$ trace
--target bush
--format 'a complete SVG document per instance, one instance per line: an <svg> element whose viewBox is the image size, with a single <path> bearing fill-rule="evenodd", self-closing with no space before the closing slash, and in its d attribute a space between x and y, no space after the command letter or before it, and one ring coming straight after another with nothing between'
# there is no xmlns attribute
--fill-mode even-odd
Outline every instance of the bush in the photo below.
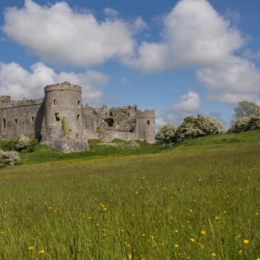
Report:
<svg viewBox="0 0 260 260"><path fill-rule="evenodd" d="M168 145L169 143L174 142L175 135L176 131L176 127L174 125L168 124L166 125L164 125L157 133L155 138L158 143L164 144Z"/></svg>
<svg viewBox="0 0 260 260"><path fill-rule="evenodd" d="M18 152L12 151L8 151L6 152L2 150L0 150L0 167L4 167L13 166L19 161L19 158L20 160Z"/></svg>
<svg viewBox="0 0 260 260"><path fill-rule="evenodd" d="M231 128L228 129L228 133L239 133L244 131L255 130L260 129L260 116L259 114L255 114L255 115L248 116L246 117L242 117L237 120Z"/></svg>
<svg viewBox="0 0 260 260"><path fill-rule="evenodd" d="M202 136L224 133L225 129L223 125L216 119L208 116L204 116L200 114L198 114L197 118L189 117L185 118L183 123L178 127L175 136L175 140L176 142L180 142L186 140L193 139Z"/></svg>
<svg viewBox="0 0 260 260"><path fill-rule="evenodd" d="M23 135L20 135L16 140L14 146L14 150L19 151L21 151L27 148L30 144L31 139L30 138Z"/></svg>
<svg viewBox="0 0 260 260"><path fill-rule="evenodd" d="M14 150L19 152L23 151L28 152L33 152L39 144L38 140L36 139L30 139L30 138L23 135L20 135L17 139L8 141L4 144L3 149L6 151L14 151Z"/></svg>

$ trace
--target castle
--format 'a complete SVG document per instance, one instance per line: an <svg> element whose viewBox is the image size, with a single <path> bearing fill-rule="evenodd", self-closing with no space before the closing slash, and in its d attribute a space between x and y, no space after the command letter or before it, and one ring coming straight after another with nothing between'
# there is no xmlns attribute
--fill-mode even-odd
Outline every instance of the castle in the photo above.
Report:
<svg viewBox="0 0 260 260"><path fill-rule="evenodd" d="M13 139L22 134L28 137L38 139L41 143L66 153L89 150L88 139L100 139L105 142L109 142L116 138L130 141L133 140L139 140L151 143L155 142L155 110L147 110L143 111L139 110L137 106L129 106L108 108L105 106L96 109L87 105L83 106L81 100L82 87L68 83L70 82L64 82L60 84L49 85L44 88L45 93L45 97L40 99L28 100L24 97L22 101L12 101L10 96L0 96L0 140L6 140Z"/></svg>

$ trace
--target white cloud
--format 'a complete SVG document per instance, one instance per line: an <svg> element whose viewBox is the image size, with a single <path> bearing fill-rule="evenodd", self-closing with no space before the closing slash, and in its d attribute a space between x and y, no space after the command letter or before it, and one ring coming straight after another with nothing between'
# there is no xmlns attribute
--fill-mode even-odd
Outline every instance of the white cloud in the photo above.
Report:
<svg viewBox="0 0 260 260"><path fill-rule="evenodd" d="M181 101L168 107L167 116L167 120L168 122L172 122L173 124L178 125L182 123L184 118L190 116L195 116L201 107L202 103L198 94L192 91L189 91L188 93L180 97Z"/></svg>
<svg viewBox="0 0 260 260"><path fill-rule="evenodd" d="M260 76L258 68L256 68L254 64L245 59L239 57L231 56L227 59L221 64L214 66L203 68L197 71L197 77L199 81L205 88L213 93L205 97L210 100L214 100L225 103L229 103L234 104L244 100L248 100L256 102L258 100L257 96L251 93L260 93Z"/></svg>
<svg viewBox="0 0 260 260"><path fill-rule="evenodd" d="M31 0L25 0L25 4L23 8L19 9L15 7L6 9L4 15L5 23L2 29L7 35L22 45L28 46L31 52L39 56L44 60L54 62L61 64L71 64L77 66L87 67L101 64L110 59L132 54L135 43L131 36L138 30L144 26L139 18L131 24L119 19L113 18L108 18L101 22L97 20L93 14L89 12L80 13L70 8L66 2L59 2L53 5L41 6Z"/></svg>
<svg viewBox="0 0 260 260"><path fill-rule="evenodd" d="M260 57L260 51L254 52L256 53L252 52L252 51L249 47L248 50L247 48L243 54L244 57L250 59L259 59Z"/></svg>
<svg viewBox="0 0 260 260"><path fill-rule="evenodd" d="M180 97L181 101L178 103L174 104L167 109L174 111L190 112L197 111L199 110L201 106L201 102L200 98L198 94L192 91L189 91L188 93Z"/></svg>
<svg viewBox="0 0 260 260"><path fill-rule="evenodd" d="M155 124L156 132L163 126L167 124L169 124L165 115L156 110L155 111Z"/></svg>
<svg viewBox="0 0 260 260"><path fill-rule="evenodd" d="M86 73L78 74L71 72L72 73L62 72L56 74L53 69L48 67L40 62L35 64L31 66L31 72L26 70L17 63L13 62L8 64L0 63L0 89L1 95L11 95L13 100L20 100L24 97L29 98L27 99L44 97L44 86L51 84L65 82L63 81L68 81L74 84L82 86L82 96L83 102L86 102L92 105L96 105L101 99L103 94L102 89L107 83L110 77L109 76L94 70L87 70Z"/></svg>
<svg viewBox="0 0 260 260"><path fill-rule="evenodd" d="M118 15L118 12L115 10L111 8L105 8L104 11L104 13L108 16L114 17Z"/></svg>
<svg viewBox="0 0 260 260"><path fill-rule="evenodd" d="M124 85L129 85L130 84L130 80L127 78L123 77L121 81L121 84Z"/></svg>
<svg viewBox="0 0 260 260"><path fill-rule="evenodd" d="M149 73L169 69L175 69L180 67L199 66L205 66L219 63L234 51L243 45L244 40L240 35L239 31L230 27L230 22L225 20L213 8L207 0L181 0L163 20L164 25L162 42L154 43L143 42L139 48L136 58L122 60L124 63L133 68L138 69L145 73Z"/></svg>
<svg viewBox="0 0 260 260"><path fill-rule="evenodd" d="M177 126L183 122L184 118L188 117L189 116L196 116L201 107L202 103L198 94L192 91L189 91L188 93L181 96L180 98L181 102L172 105L167 108L166 114L163 114L158 111L155 112L155 120L156 130L158 130L164 125L169 124L173 124Z"/></svg>

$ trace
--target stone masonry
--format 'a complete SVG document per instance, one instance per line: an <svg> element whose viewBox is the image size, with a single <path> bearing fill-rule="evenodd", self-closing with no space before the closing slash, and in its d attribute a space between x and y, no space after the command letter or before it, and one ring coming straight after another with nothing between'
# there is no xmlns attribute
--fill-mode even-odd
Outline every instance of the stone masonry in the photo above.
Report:
<svg viewBox="0 0 260 260"><path fill-rule="evenodd" d="M10 96L0 96L0 140L8 140L17 138L21 134L33 138L39 139L41 143L66 153L89 150L88 139L100 139L104 142L110 142L116 138L130 141L135 140L139 140L151 143L155 142L155 110L147 110L143 111L139 110L137 106L129 106L108 108L105 105L100 108L94 108L87 105L82 105L81 97L82 87L70 84L69 81L59 84L45 86L45 97L40 99L28 100L24 97L22 101L12 101Z"/></svg>

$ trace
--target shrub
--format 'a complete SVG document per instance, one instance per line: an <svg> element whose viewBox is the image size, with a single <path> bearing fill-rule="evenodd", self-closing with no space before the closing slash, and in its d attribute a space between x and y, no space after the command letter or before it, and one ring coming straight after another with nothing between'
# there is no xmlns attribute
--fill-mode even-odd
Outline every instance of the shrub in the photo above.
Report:
<svg viewBox="0 0 260 260"><path fill-rule="evenodd" d="M8 151L14 151L14 150L19 152L23 151L30 152L34 151L39 144L39 141L36 139L30 139L30 138L23 135L20 135L19 137L14 140L12 140L6 141L6 142L3 146L3 150Z"/></svg>
<svg viewBox="0 0 260 260"><path fill-rule="evenodd" d="M66 125L66 121L64 117L63 117L61 122L62 124L62 128L64 135L66 135L67 129Z"/></svg>
<svg viewBox="0 0 260 260"><path fill-rule="evenodd" d="M183 123L178 127L175 136L175 140L176 142L180 142L186 140L193 139L202 136L224 133L225 129L223 125L216 119L208 116L204 116L200 114L198 114L197 118L191 117L187 117L185 118Z"/></svg>
<svg viewBox="0 0 260 260"><path fill-rule="evenodd" d="M21 151L27 148L30 144L31 139L30 138L23 135L20 135L15 141L14 146L14 150L19 151Z"/></svg>
<svg viewBox="0 0 260 260"><path fill-rule="evenodd" d="M12 151L6 151L6 152L2 150L0 150L0 167L4 167L13 166L19 161L19 158L20 160L18 152Z"/></svg>
<svg viewBox="0 0 260 260"><path fill-rule="evenodd" d="M164 144L168 145L169 143L174 142L175 135L176 131L176 127L174 125L168 124L166 125L164 125L157 133L155 138L158 143Z"/></svg>
<svg viewBox="0 0 260 260"><path fill-rule="evenodd" d="M228 129L228 133L237 133L245 131L254 130L260 129L260 115L258 114L254 114L256 115L251 115L246 117L242 117L237 120L231 128Z"/></svg>

